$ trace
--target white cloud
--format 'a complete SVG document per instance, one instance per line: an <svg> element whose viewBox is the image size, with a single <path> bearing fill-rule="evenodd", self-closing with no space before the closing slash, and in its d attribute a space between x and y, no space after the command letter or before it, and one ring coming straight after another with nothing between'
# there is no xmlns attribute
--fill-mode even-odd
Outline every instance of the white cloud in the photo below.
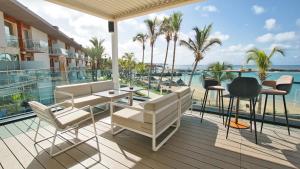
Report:
<svg viewBox="0 0 300 169"><path fill-rule="evenodd" d="M296 39L296 33L292 31L288 32L284 32L276 34L268 33L261 36L257 37L256 41L259 42L263 43L270 42L280 42L291 41Z"/></svg>
<svg viewBox="0 0 300 169"><path fill-rule="evenodd" d="M269 18L271 19L267 19L265 22L265 24L264 28L268 30L271 30L275 28L276 26L276 19L272 18Z"/></svg>
<svg viewBox="0 0 300 169"><path fill-rule="evenodd" d="M226 48L222 49L223 52L232 53L236 52L237 53L243 53L247 51L248 50L249 50L254 47L254 44L245 44L247 45L239 44L235 44L237 45L232 45Z"/></svg>
<svg viewBox="0 0 300 169"><path fill-rule="evenodd" d="M278 42L289 41L294 40L296 37L296 33L294 32L282 32L284 33L279 33L274 36L274 40Z"/></svg>
<svg viewBox="0 0 300 169"><path fill-rule="evenodd" d="M208 5L206 6L202 6L204 7L198 6L196 6L195 9L197 10L201 10L207 12L218 12L218 8L216 6L212 5Z"/></svg>
<svg viewBox="0 0 300 169"><path fill-rule="evenodd" d="M286 44L278 43L274 43L270 45L269 49L271 50L275 47L278 47L284 49L289 49L293 46Z"/></svg>
<svg viewBox="0 0 300 169"><path fill-rule="evenodd" d="M264 13L265 11L264 7L256 5L253 5L252 8L252 12L253 10L254 14L258 15Z"/></svg>
<svg viewBox="0 0 300 169"><path fill-rule="evenodd" d="M227 34L224 34L221 32L218 31L214 33L211 35L211 38L217 38L221 40L221 41L225 41L229 39L231 37Z"/></svg>
<svg viewBox="0 0 300 169"><path fill-rule="evenodd" d="M257 41L263 43L272 41L274 39L274 35L270 33L266 33L268 34L265 34L256 38Z"/></svg>
<svg viewBox="0 0 300 169"><path fill-rule="evenodd" d="M299 28L300 26L300 19L299 17L296 21L296 24Z"/></svg>
<svg viewBox="0 0 300 169"><path fill-rule="evenodd" d="M129 27L133 30L137 32L146 32L147 30L147 28L145 24L143 23L145 22L138 22L138 20L136 19L130 19L123 21L119 22L119 26L118 24L119 28L118 26L120 32L124 32L127 30L125 29Z"/></svg>
<svg viewBox="0 0 300 169"><path fill-rule="evenodd" d="M156 14L158 13L153 13L146 16L150 19L154 19L156 16L159 20L163 20L165 16L166 17L167 17L169 16L165 13Z"/></svg>

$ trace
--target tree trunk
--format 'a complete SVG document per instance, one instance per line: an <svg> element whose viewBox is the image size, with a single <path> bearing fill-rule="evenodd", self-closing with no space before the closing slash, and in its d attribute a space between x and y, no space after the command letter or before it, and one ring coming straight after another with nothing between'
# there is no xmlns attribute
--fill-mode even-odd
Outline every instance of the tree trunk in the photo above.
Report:
<svg viewBox="0 0 300 169"><path fill-rule="evenodd" d="M195 61L195 64L191 74L190 79L188 85L189 86L191 86L192 79L198 63L198 61Z"/></svg>
<svg viewBox="0 0 300 169"><path fill-rule="evenodd" d="M174 37L174 42L173 55L172 69L171 72L171 83L173 81L173 77L174 71L175 60L176 48L177 38Z"/></svg>
<svg viewBox="0 0 300 169"><path fill-rule="evenodd" d="M144 56L145 48L145 44L143 42L143 47L142 60L143 65L144 63Z"/></svg>
<svg viewBox="0 0 300 169"><path fill-rule="evenodd" d="M151 80L152 72L153 58L153 52L154 44L151 44L151 57L150 68L148 74L148 96L149 98L149 93L151 86Z"/></svg>
<svg viewBox="0 0 300 169"><path fill-rule="evenodd" d="M167 60L169 45L169 41L167 41L167 45L166 52L165 56L164 63L160 78L157 88L158 89L160 89L160 87L162 80L163 75L165 70Z"/></svg>

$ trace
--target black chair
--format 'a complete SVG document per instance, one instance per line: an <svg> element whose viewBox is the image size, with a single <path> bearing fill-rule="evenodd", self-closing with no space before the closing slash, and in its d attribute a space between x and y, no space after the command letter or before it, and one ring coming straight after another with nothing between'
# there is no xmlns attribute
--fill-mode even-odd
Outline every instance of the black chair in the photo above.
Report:
<svg viewBox="0 0 300 169"><path fill-rule="evenodd" d="M273 97L273 121L275 121L275 96L281 96L283 97L284 111L286 119L286 124L288 129L288 133L290 136L290 131L288 121L288 114L286 104L285 95L289 94L294 80L293 76L283 75L276 81L265 81L264 80L263 85L272 87L272 89L265 89L261 90L261 94L265 94L265 101L263 115L262 119L261 130L260 130L262 133L263 124L265 116L266 108L268 97L268 95L272 95Z"/></svg>
<svg viewBox="0 0 300 169"><path fill-rule="evenodd" d="M238 77L233 80L231 84L228 85L228 89L230 97L229 105L227 115L226 121L227 127L226 140L228 136L230 125L234 100L234 98L236 98L249 99L250 103L250 118L251 132L252 130L252 120L254 121L255 137L255 141L257 145L257 134L256 125L255 108L257 100L257 98L260 92L261 88L261 87L256 79L251 77Z"/></svg>
<svg viewBox="0 0 300 169"><path fill-rule="evenodd" d="M217 91L218 107L220 115L222 112L223 120L223 125L224 123L224 114L223 97L223 92L225 89L225 88L221 86L217 80L210 78L206 78L203 74L202 79L203 77L202 82L203 87L205 90L205 92L201 107L200 112L202 112L201 121L202 122L205 110L208 94L210 90L215 91Z"/></svg>

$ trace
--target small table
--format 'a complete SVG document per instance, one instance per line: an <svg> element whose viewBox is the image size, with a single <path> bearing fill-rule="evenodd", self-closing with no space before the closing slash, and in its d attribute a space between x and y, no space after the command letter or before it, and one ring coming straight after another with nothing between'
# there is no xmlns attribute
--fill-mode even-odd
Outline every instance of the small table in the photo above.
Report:
<svg viewBox="0 0 300 169"><path fill-rule="evenodd" d="M238 120L239 112L239 106L240 98L237 98L236 109L236 111L235 120L230 122L230 127L235 128L242 129L246 129L250 127L247 123L242 122ZM247 70L223 70L223 72L227 72L238 73L238 77L241 77L242 75L242 73L246 73L257 72L254 70L249 70L245 69Z"/></svg>
<svg viewBox="0 0 300 169"><path fill-rule="evenodd" d="M130 93L130 99L129 97L130 102L129 103L131 107L133 103L133 93L137 92L138 91L143 90L143 88L139 87L132 87L134 88L127 87L123 87L119 89L121 90L119 91L125 91Z"/></svg>
<svg viewBox="0 0 300 169"><path fill-rule="evenodd" d="M112 103L116 100L121 98L128 97L128 103L132 102L130 100L130 93L128 92L117 90L107 90L109 91L105 91L94 93L93 94L93 95L98 96L104 97L110 99L110 112L112 116L113 110L113 108ZM112 94L108 93L111 91L115 92Z"/></svg>

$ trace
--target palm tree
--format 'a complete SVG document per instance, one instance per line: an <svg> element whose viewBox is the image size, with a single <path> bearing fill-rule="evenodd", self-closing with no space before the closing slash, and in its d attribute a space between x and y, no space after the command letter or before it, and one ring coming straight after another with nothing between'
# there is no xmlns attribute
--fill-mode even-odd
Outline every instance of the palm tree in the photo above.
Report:
<svg viewBox="0 0 300 169"><path fill-rule="evenodd" d="M266 80L267 76L267 71L271 66L271 59L274 54L278 52L279 53L284 56L285 55L283 50L277 47L274 47L269 55L266 54L265 51L254 48L247 51L247 63L248 63L253 60L258 68L258 75L261 82L261 83ZM262 98L260 94L259 98L258 107L258 113L261 113L261 106Z"/></svg>
<svg viewBox="0 0 300 169"><path fill-rule="evenodd" d="M161 32L165 34L165 38L167 42L166 52L164 62L163 68L161 74L157 88L159 89L161 84L163 75L165 70L168 54L169 44L172 38L173 29L171 23L171 19L167 17L165 17L163 21L160 30L161 28Z"/></svg>
<svg viewBox="0 0 300 169"><path fill-rule="evenodd" d="M93 38L89 40L93 45L94 50L95 54L95 55L91 57L95 60L96 60L97 64L96 68L101 68L101 62L102 58L105 54L104 51L105 53L105 49L103 45L103 44L105 40L106 39L101 39L100 37L99 41L96 37L91 37Z"/></svg>
<svg viewBox="0 0 300 169"><path fill-rule="evenodd" d="M174 12L171 16L171 21L173 32L173 39L174 43L173 52L173 58L171 74L171 82L173 81L173 77L175 61L176 50L176 46L178 38L178 32L179 32L181 27L182 19L183 14L179 12Z"/></svg>
<svg viewBox="0 0 300 169"><path fill-rule="evenodd" d="M210 48L212 46L215 44L217 44L221 45L222 43L220 39L216 38L210 38L210 34L212 29L212 24L211 24L207 26L200 30L198 27L193 28L194 32L195 30L195 36L193 41L190 37L187 41L183 40L180 41L180 45L182 45L193 51L195 59L194 63L192 64L194 65L191 76L189 81L188 86L190 86L192 81L193 76L198 64L198 62L204 58L204 55Z"/></svg>
<svg viewBox="0 0 300 169"><path fill-rule="evenodd" d="M255 63L258 68L258 75L261 82L263 82L267 77L267 70L270 68L271 64L271 59L276 52L277 54L277 52L284 56L285 55L283 50L277 47L274 47L269 55L266 54L265 51L254 48L247 51L247 63L249 63L251 61L255 62Z"/></svg>
<svg viewBox="0 0 300 169"><path fill-rule="evenodd" d="M144 59L145 45L146 40L147 42L148 36L147 34L139 33L133 38L134 43L136 41L137 41L141 43L142 45L143 52L142 57L142 63L144 63Z"/></svg>
<svg viewBox="0 0 300 169"><path fill-rule="evenodd" d="M105 40L106 39L100 39L102 38L97 39L96 37L92 37L89 41L91 42L93 46L85 48L85 51L90 58L91 58L92 68L92 77L95 82L97 79L97 70L99 67L102 68L101 64L102 56L103 58L106 54L105 53L105 46L104 48L103 44ZM95 62L97 62L96 66L95 63Z"/></svg>
<svg viewBox="0 0 300 169"><path fill-rule="evenodd" d="M133 75L132 71L135 67L136 63L134 56L134 53L124 53L124 54L120 60L119 63L122 70L122 73L124 77L125 81L128 81L129 78L129 82L131 86L132 78L132 73Z"/></svg>
<svg viewBox="0 0 300 169"><path fill-rule="evenodd" d="M148 91L150 89L151 85L151 78L150 78L152 74L153 60L153 51L155 43L157 38L161 33L159 28L160 22L157 18L156 16L154 19L146 19L144 22L146 25L148 29L148 35L150 40L151 54L151 58L150 67L148 75ZM148 96L149 95L149 91L148 92Z"/></svg>
<svg viewBox="0 0 300 169"><path fill-rule="evenodd" d="M234 74L233 76L232 72L225 72L222 70L232 69L232 65L224 63L216 62L217 63L210 64L208 67L208 75L219 82L220 85L222 81L231 80L234 78Z"/></svg>

